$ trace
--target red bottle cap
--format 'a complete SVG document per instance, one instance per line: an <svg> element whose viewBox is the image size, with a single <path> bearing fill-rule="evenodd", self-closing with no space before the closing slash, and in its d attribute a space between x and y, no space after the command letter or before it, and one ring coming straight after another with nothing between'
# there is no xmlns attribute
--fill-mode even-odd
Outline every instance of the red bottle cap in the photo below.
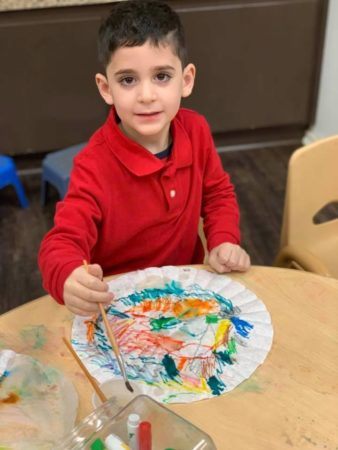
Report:
<svg viewBox="0 0 338 450"><path fill-rule="evenodd" d="M139 450L152 450L152 441L151 426L150 422L144 421L139 424L138 433Z"/></svg>

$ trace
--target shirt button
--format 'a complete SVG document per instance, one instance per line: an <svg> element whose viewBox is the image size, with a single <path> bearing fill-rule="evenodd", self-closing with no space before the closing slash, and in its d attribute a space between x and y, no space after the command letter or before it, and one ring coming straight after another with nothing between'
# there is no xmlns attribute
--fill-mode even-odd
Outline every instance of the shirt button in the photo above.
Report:
<svg viewBox="0 0 338 450"><path fill-rule="evenodd" d="M174 198L176 195L176 191L173 189L171 189L169 194L171 198Z"/></svg>

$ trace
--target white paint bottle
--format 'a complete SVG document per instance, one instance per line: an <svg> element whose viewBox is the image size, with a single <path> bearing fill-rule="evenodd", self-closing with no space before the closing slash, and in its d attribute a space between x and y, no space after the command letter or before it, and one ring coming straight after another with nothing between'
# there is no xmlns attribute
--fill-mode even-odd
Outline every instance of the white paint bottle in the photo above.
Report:
<svg viewBox="0 0 338 450"><path fill-rule="evenodd" d="M128 417L127 426L128 436L130 449L133 450L138 450L138 429L140 421L140 416L137 414L130 414Z"/></svg>
<svg viewBox="0 0 338 450"><path fill-rule="evenodd" d="M113 434L109 434L105 439L105 445L107 450L130 450L130 448L117 436Z"/></svg>

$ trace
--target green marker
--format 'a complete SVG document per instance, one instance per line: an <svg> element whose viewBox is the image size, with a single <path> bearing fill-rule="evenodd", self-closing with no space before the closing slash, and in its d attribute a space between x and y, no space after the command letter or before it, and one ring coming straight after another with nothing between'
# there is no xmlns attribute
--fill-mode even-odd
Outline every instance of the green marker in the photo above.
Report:
<svg viewBox="0 0 338 450"><path fill-rule="evenodd" d="M90 449L93 450L105 450L106 447L105 446L102 440L98 438L92 443Z"/></svg>

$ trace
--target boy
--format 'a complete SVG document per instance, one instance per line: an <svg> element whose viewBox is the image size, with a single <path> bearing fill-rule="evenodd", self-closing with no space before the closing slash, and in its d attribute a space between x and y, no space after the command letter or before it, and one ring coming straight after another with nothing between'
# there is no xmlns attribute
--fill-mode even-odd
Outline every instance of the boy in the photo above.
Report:
<svg viewBox="0 0 338 450"><path fill-rule="evenodd" d="M99 33L99 58L105 69L105 74L96 74L96 81L101 97L112 107L106 123L93 135L85 149L75 159L69 189L65 199L57 205L54 228L45 236L40 248L39 261L45 287L58 302L63 303L75 314L89 315L98 311L98 302L109 304L113 297L101 276L155 266L203 263L203 249L198 234L199 217L203 217L211 267L221 273L233 270L246 271L250 265L249 255L239 246L239 213L235 193L228 176L223 170L205 119L195 112L180 108L181 98L189 96L193 88L195 76L194 64L187 64L182 26L176 13L167 5L159 1L129 0L114 5L110 15L101 26ZM83 260L93 261L87 273L83 265Z"/></svg>

